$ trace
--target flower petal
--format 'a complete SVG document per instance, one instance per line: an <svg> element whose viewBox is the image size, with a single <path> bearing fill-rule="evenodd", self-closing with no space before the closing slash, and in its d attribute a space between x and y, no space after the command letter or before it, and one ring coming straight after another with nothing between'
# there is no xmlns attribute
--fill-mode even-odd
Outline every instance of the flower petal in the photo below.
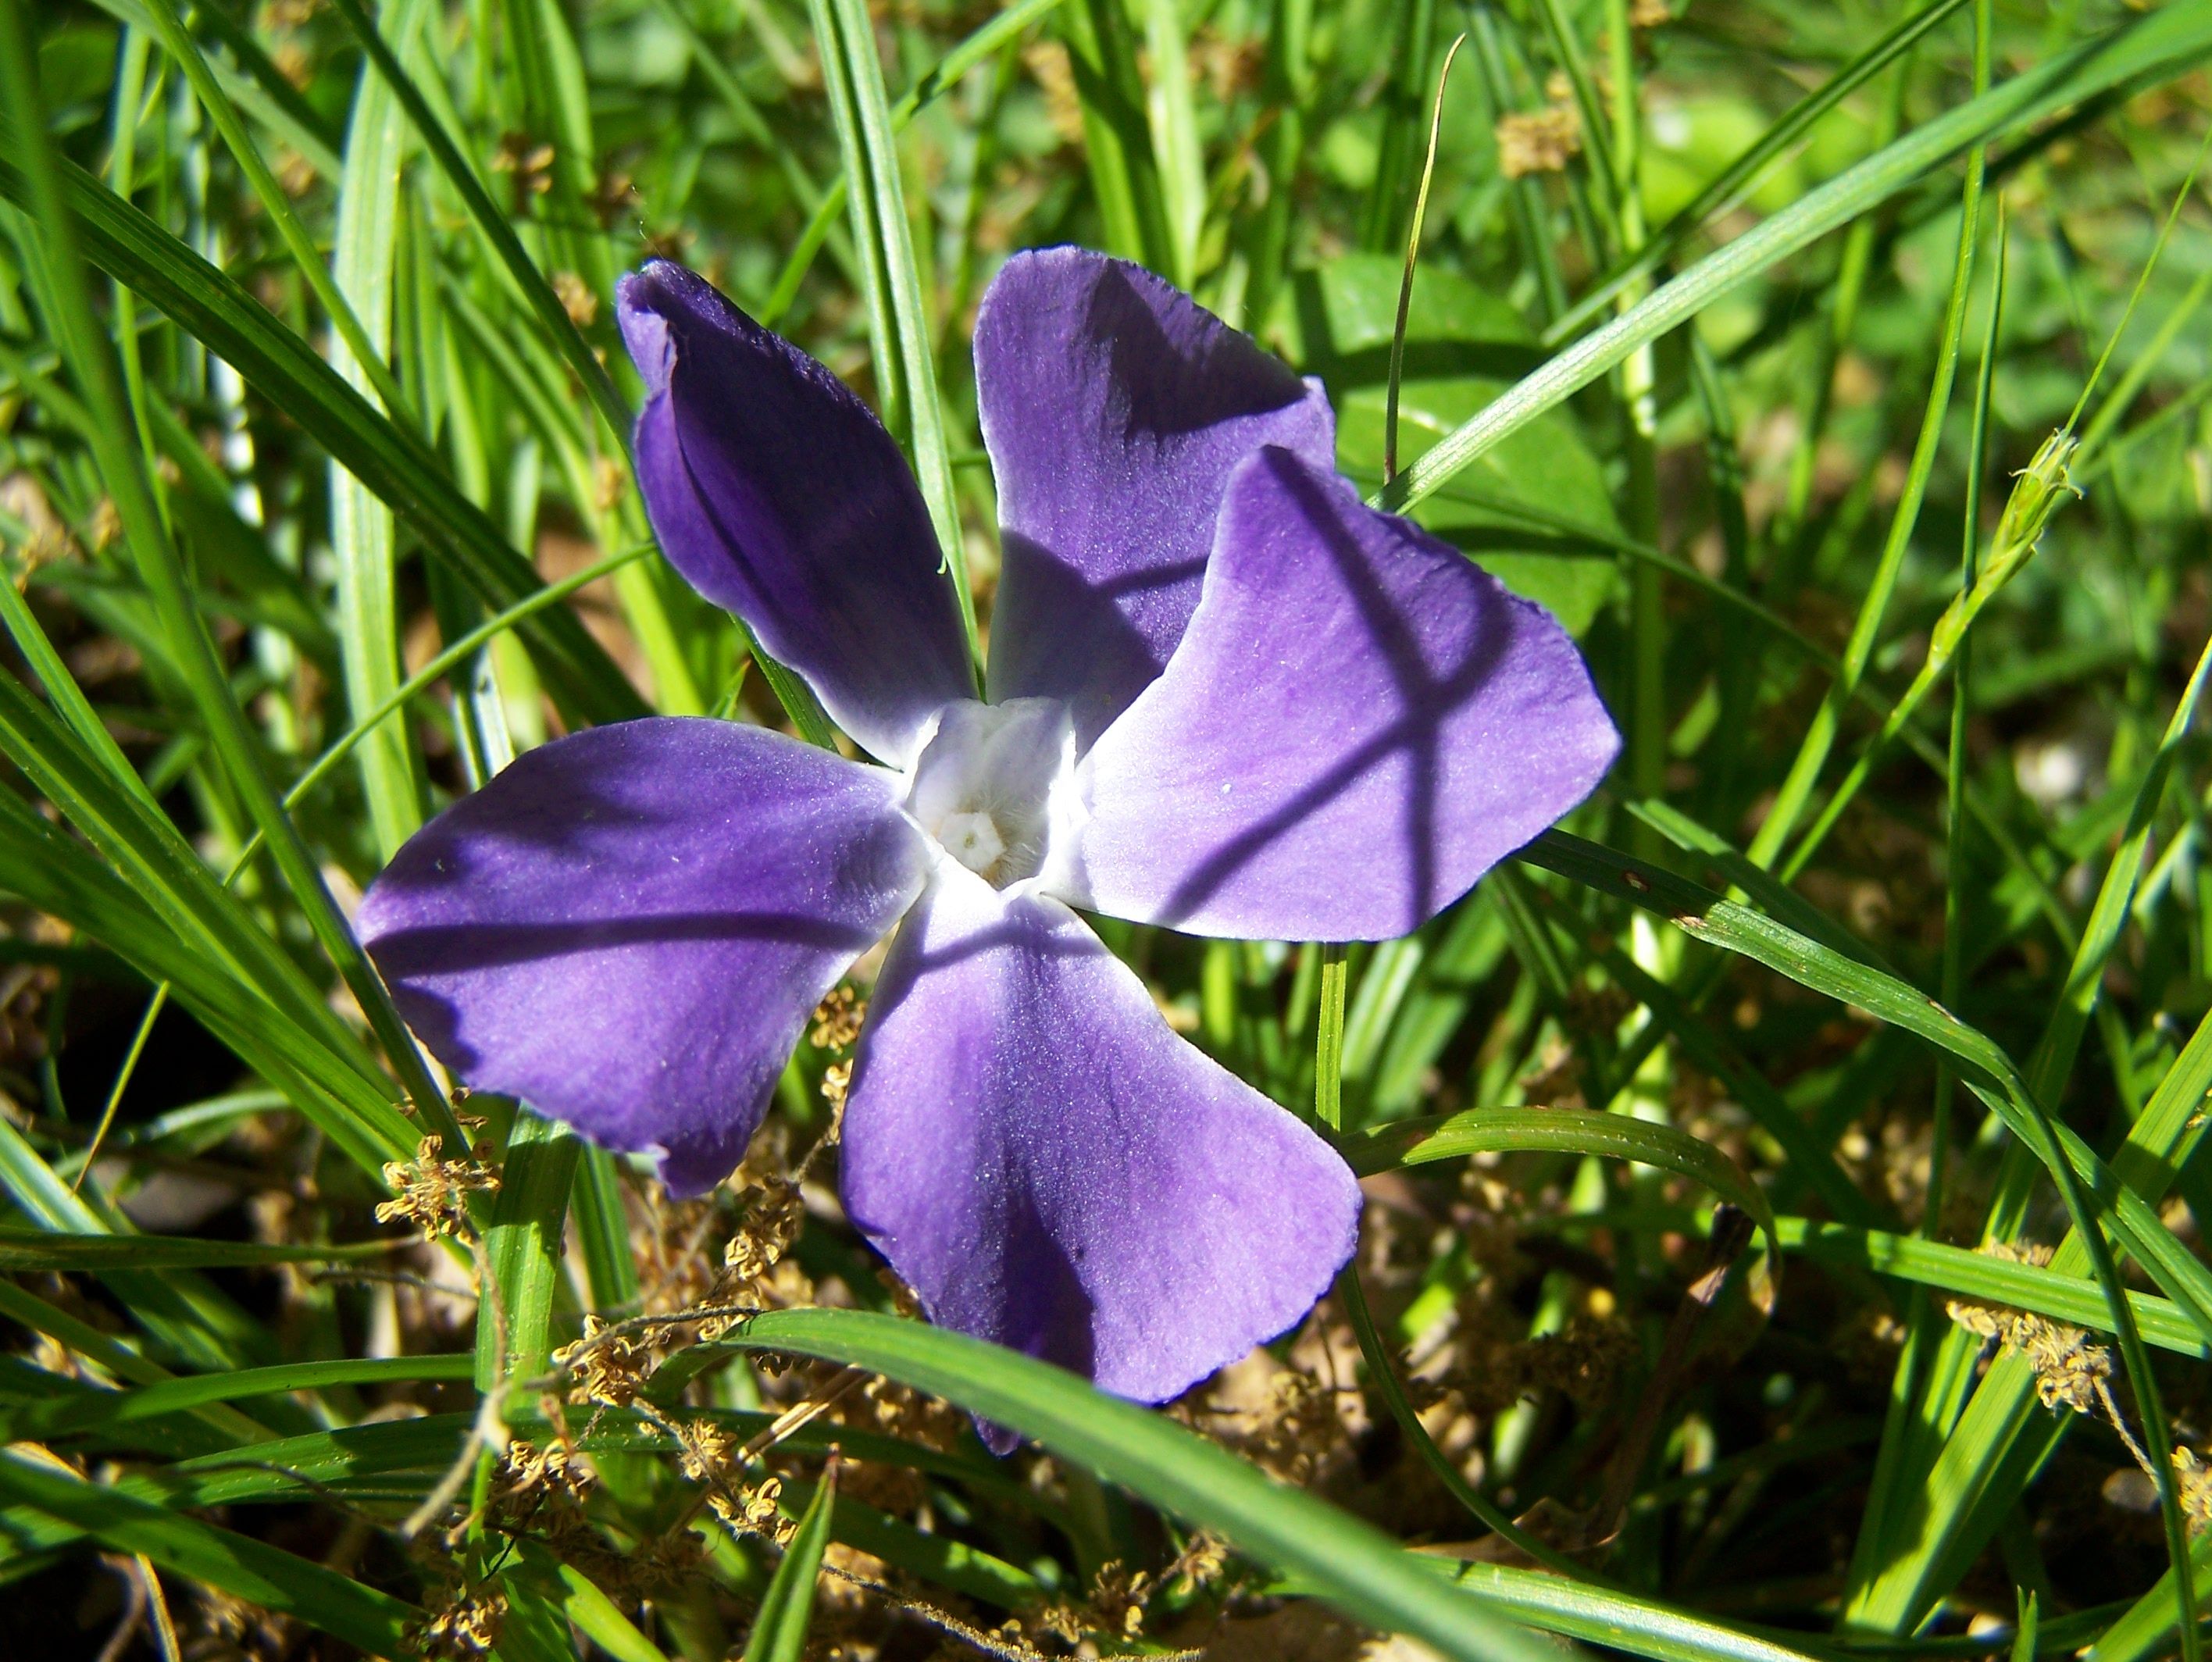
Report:
<svg viewBox="0 0 2212 1662"><path fill-rule="evenodd" d="M1048 695L1074 701L1079 743L1085 747L1167 663L1194 608L1222 492L1234 467L1263 444L1285 444L1327 468L1334 456L1334 419L1319 382L1309 383L1166 282L1138 267L1078 248L1017 253L993 282L980 307L974 339L981 420L998 488L1004 547L988 673L992 699Z"/></svg>
<svg viewBox="0 0 2212 1662"><path fill-rule="evenodd" d="M1170 666L1092 748L1079 775L1091 816L1081 830L1073 901L1116 916L1239 938L1380 939L1407 933L1463 893L1493 864L1585 798L1613 760L1620 741L1574 644L1553 617L1407 521L1366 508L1346 482L1276 448L1249 462L1229 488L1200 604Z"/></svg>
<svg viewBox="0 0 2212 1662"><path fill-rule="evenodd" d="M614 1149L659 1152L663 1180L678 1195L715 1185L738 1162L806 1016L854 959L882 936L922 887L927 845L897 811L895 779L766 730L703 719L661 718L592 729L526 754L479 792L450 807L404 846L364 899L358 925L404 1016L443 1064L469 1085L520 1097Z"/></svg>
<svg viewBox="0 0 2212 1662"><path fill-rule="evenodd" d="M1058 1362L1139 1401L1164 1401L1295 1322L1326 1289L1354 1246L1360 1196L1344 1162L1297 1119L1174 1034L1140 980L1064 905L1033 892L1000 891L946 861L900 932L878 982L849 1098L841 1157L846 1208L940 1324Z"/></svg>
<svg viewBox="0 0 2212 1662"><path fill-rule="evenodd" d="M829 369L746 316L703 279L666 261L654 261L617 285L623 333L649 392L635 434L637 480L665 555L702 595L745 620L769 653L804 676L836 723L873 755L897 767L909 762L930 718L946 703L975 692L957 608L919 490L900 452L876 417Z"/></svg>

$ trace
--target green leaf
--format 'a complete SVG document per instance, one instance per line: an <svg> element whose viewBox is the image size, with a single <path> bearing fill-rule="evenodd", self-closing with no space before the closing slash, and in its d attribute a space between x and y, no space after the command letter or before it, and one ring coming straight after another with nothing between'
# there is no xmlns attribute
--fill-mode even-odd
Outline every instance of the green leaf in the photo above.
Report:
<svg viewBox="0 0 2212 1662"><path fill-rule="evenodd" d="M392 401L386 358L391 343L401 170L406 138L392 90L371 70L364 68L351 118L337 199L333 263L337 284L362 319L337 356L339 373L365 399L383 403L388 415L404 414ZM336 461L331 465L331 547L337 563L337 606L348 707L356 718L386 697L401 679L395 519L391 508ZM406 725L395 722L369 733L355 752L380 858L387 861L424 821L414 747ZM386 9L391 26L404 42L432 9L422 0L397 0Z"/></svg>
<svg viewBox="0 0 2212 1662"><path fill-rule="evenodd" d="M1418 523L1468 552L1517 593L1547 606L1579 636L1618 586L1618 544L1626 534L1611 505L1603 471L1569 411L1554 409L1510 437L1411 514ZM1300 370L1322 376L1336 410L1339 465L1353 479L1373 485L1382 481L1386 378L1402 269L1400 260L1379 253L1347 253L1291 277L1269 326ZM1408 317L1400 408L1401 460L1419 457L1541 361L1534 337L1512 307L1454 272L1425 264L1417 272ZM1532 515L1558 529L1532 530Z"/></svg>

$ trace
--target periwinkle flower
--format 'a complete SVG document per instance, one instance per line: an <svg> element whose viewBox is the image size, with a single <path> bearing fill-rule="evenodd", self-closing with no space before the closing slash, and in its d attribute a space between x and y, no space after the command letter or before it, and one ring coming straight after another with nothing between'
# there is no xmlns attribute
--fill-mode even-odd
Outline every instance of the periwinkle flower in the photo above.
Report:
<svg viewBox="0 0 2212 1662"><path fill-rule="evenodd" d="M1359 1194L1345 1162L1301 1121L1175 1034L1142 982L1091 931L1078 910L1232 938L1378 940L1413 931L1595 786L1619 743L1577 651L1555 620L1410 523L1368 508L1334 470L1334 421L1322 393L1157 277L1094 253L1056 248L1011 259L982 302L974 343L981 414L1004 522L986 701L977 701L958 614L920 492L885 429L833 375L677 265L653 262L620 286L621 326L650 393L635 433L638 479L664 551L682 573L804 678L873 766L750 725L656 718L580 732L531 752L411 840L369 892L360 926L404 1016L458 1078L523 1099L611 1149L653 1154L672 1192L706 1191L738 1162L808 1015L860 955L897 925L856 1058L840 1155L846 1210L940 1323L1061 1363L1131 1398L1163 1401L1291 1325L1323 1293L1354 1245Z"/></svg>

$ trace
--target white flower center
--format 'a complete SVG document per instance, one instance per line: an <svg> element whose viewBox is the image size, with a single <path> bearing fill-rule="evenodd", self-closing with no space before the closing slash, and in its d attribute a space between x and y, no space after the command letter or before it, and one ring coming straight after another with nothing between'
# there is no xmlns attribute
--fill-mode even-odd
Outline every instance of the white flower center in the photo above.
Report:
<svg viewBox="0 0 2212 1662"><path fill-rule="evenodd" d="M951 858L1001 889L1045 875L1056 841L1066 846L1065 823L1073 804L1073 729L1067 706L1054 699L1018 699L994 706L967 700L947 707L914 767L905 804L908 814Z"/></svg>

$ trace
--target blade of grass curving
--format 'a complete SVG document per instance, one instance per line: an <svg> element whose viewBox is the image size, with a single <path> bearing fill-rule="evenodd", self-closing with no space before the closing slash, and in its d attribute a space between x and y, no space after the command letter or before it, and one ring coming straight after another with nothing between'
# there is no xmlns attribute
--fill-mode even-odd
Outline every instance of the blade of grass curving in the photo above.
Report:
<svg viewBox="0 0 2212 1662"><path fill-rule="evenodd" d="M295 1020L272 1020L267 994L242 981L217 957L179 939L147 903L138 888L109 870L80 844L61 834L9 792L0 792L0 851L6 852L6 888L18 897L108 946L155 983L171 982L179 998L216 1038L283 1092L331 1140L368 1172L411 1151L415 1130L391 1103L388 1084L356 1070L351 1052L334 1052Z"/></svg>
<svg viewBox="0 0 2212 1662"><path fill-rule="evenodd" d="M1354 1264L1340 1271L1336 1285L1339 1299L1358 1344L1371 1387L1379 1394L1401 1434L1449 1495L1485 1527L1548 1570L1572 1580L1595 1579L1587 1568L1531 1534L1473 1487L1437 1446L1408 1398L1376 1328Z"/></svg>
<svg viewBox="0 0 2212 1662"><path fill-rule="evenodd" d="M1415 276L1442 127L1444 94L1453 63L1468 37L1462 32L1449 45L1440 69L1431 106L1427 143L1407 238L1403 265L1387 371L1383 443L1383 476L1386 482L1397 476L1399 407L1405 344Z"/></svg>
<svg viewBox="0 0 2212 1662"><path fill-rule="evenodd" d="M972 659L978 653L976 625L932 343L881 64L864 0L809 0L847 176L858 186L848 193L853 233L863 273L875 370L887 427L905 440L939 542L942 565L953 583Z"/></svg>
<svg viewBox="0 0 2212 1662"><path fill-rule="evenodd" d="M335 179L340 171L337 154L342 137L332 124L284 76L251 33L216 5L194 1L188 16L200 33L221 46L228 57L209 57L208 64L233 101L290 146L324 178ZM153 21L141 0L92 0L98 8L135 32L151 36Z"/></svg>
<svg viewBox="0 0 2212 1662"><path fill-rule="evenodd" d="M1670 1034L1698 1066L1728 1085L1755 1121L1783 1150L1790 1175L1808 1184L1836 1215L1850 1222L1874 1225L1887 1221L1837 1163L1834 1156L1781 1094L1720 1034L1698 1016L1692 1003L1638 963L1631 954L1608 940L1577 927L1571 913L1564 919L1556 897L1531 885L1530 898L1534 907L1556 927L1559 949L1569 955L1587 955L1601 966L1616 985L1650 1012L1652 1028ZM1617 1065L1618 1077L1629 1078L1654 1046L1638 1045L1633 1062L1626 1052Z"/></svg>
<svg viewBox="0 0 2212 1662"><path fill-rule="evenodd" d="M459 667L487 643L518 624L529 615L653 550L648 546L608 556L545 588L474 628L442 650L352 725L287 791L282 802L291 811L365 738L406 703ZM91 1145L94 1155L106 1137L150 1033L173 986L164 980L156 987L117 1075ZM241 846L223 881L225 888L235 883L263 846L263 834L258 828ZM94 1157L88 1153L80 1168L80 1180ZM626 1255L616 1260L627 1266Z"/></svg>
<svg viewBox="0 0 2212 1662"><path fill-rule="evenodd" d="M1784 209L1664 284L1630 310L1558 355L1449 434L1376 499L1378 506L1399 513L1424 500L1483 452L1759 272L1875 206L1953 154L2103 90L2177 72L2212 48L2212 6L2204 0L2179 0L2034 67L1922 126Z"/></svg>
<svg viewBox="0 0 2212 1662"><path fill-rule="evenodd" d="M373 1654L407 1654L406 1626L420 1611L401 1601L315 1562L80 1478L64 1468L9 1449L0 1452L0 1497L60 1519L126 1552L140 1553L168 1569L270 1610L293 1617Z"/></svg>
<svg viewBox="0 0 2212 1662"><path fill-rule="evenodd" d="M1337 1275L1337 1292L1364 1357L1370 1380L1406 1439L1455 1500L1489 1529L1541 1563L1569 1576L1581 1573L1572 1561L1534 1538L1467 1483L1455 1465L1443 1454L1412 1407L1377 1332L1360 1284L1357 1254ZM1316 1119L1333 1137L1342 1131L1342 1064L1344 1059L1347 967L1344 944L1322 945L1316 1042ZM1420 1162L1401 1150L1383 1168L1366 1168L1355 1156L1349 1162L1358 1173ZM1403 333L1404 312L1401 300L1398 332Z"/></svg>
<svg viewBox="0 0 2212 1662"><path fill-rule="evenodd" d="M1346 1139L1338 1146L1354 1170L1362 1176L1481 1153L1545 1150L1627 1161L1674 1172L1698 1183L1750 1215L1765 1236L1770 1265L1775 1264L1780 1246L1774 1215L1764 1192L1734 1162L1710 1144L1670 1125L1593 1110L1563 1107L1483 1107L1446 1115L1393 1122Z"/></svg>
<svg viewBox="0 0 2212 1662"><path fill-rule="evenodd" d="M2134 795L2127 824L2115 848L2057 1001L2028 1065L2027 1085L2042 1101L2054 1099L2069 1073L2103 983L2105 970L2126 927L2148 846L2152 820L2212 671L2212 643L2209 643ZM1966 1468L1921 1526L1912 1550L1886 1560L1881 1575L1868 1583L1859 1608L1869 1620L1883 1620L1923 1598L1932 1562L1948 1537L1944 1524L1954 1514L1952 1499L1978 1499L1989 1492L2008 1438L1994 1443L1972 1459L1976 1444L1960 1433L1936 1453L1923 1450L1922 1461ZM1995 1238L2008 1238L2021 1226L2033 1169L2026 1143L2008 1157L1990 1208L1990 1231ZM1967 1410L1985 1422L2024 1426L2032 1382L1993 1368ZM1970 1368L1972 1344L1963 1336L1948 1340L1946 1360L1953 1368ZM2177 1495L2167 1519L2170 1552L2179 1562L2172 1532L2179 1519ZM2146 1426L2146 1440L2156 1449L2159 1440ZM2167 1508L2165 1482L2161 1486L2162 1511ZM2148 1108L2136 1129L2152 1119ZM2190 1591L2177 1580L2178 1596Z"/></svg>
<svg viewBox="0 0 2212 1662"><path fill-rule="evenodd" d="M1958 1059L1962 1078L2042 1160L2053 1176L2087 1184L2131 1254L2208 1337L2212 1337L2212 1278L2138 1194L2066 1125L2050 1123L2018 1069L2000 1046L1909 985L1834 953L1785 926L1663 870L1555 829L1540 837L1516 858L1664 918L1698 940L1750 957L1790 980L1893 1023ZM2116 1325L2131 1329L2132 1322L2116 1317Z"/></svg>
<svg viewBox="0 0 2212 1662"><path fill-rule="evenodd" d="M128 421L112 350L93 315L76 244L76 222L51 157L39 95L15 45L22 37L13 0L5 0L4 40L12 65L1 81L22 120L16 132L37 218L44 227L52 277L52 326L95 421L92 443L102 478L111 494L134 565L149 594L189 695L228 779L266 834L279 866L319 943L352 992L386 1056L426 1119L434 1123L451 1113L379 979L334 903L318 866L263 773L255 740L192 597L178 551L158 508Z"/></svg>
<svg viewBox="0 0 2212 1662"><path fill-rule="evenodd" d="M536 574L483 513L454 488L441 463L415 436L382 418L325 363L225 274L66 161L57 159L60 185L94 264L147 300L227 363L395 509L488 605L509 605L540 586ZM648 712L619 670L571 612L558 609L534 617L527 635L544 663L549 692L570 719L587 722L622 721ZM23 204L32 199L32 179L15 166L0 161L0 194Z"/></svg>
<svg viewBox="0 0 2212 1662"><path fill-rule="evenodd" d="M764 1594L743 1655L743 1662L798 1662L805 1652L823 1553L831 1537L831 1521L835 1503L836 1465L834 1455L823 1480L815 1489Z"/></svg>
<svg viewBox="0 0 2212 1662"><path fill-rule="evenodd" d="M1795 104L1650 236L1644 246L1626 256L1550 323L1540 337L1545 345L1558 345L1598 317L1638 279L1654 272L1681 250L1709 221L1737 208L1785 155L1848 97L1899 59L1968 0L1935 0L1933 3L1900 20L1818 88Z"/></svg>
<svg viewBox="0 0 2212 1662"><path fill-rule="evenodd" d="M310 1037L326 1062L374 1086L380 1100L385 1096L385 1083L374 1064L301 972L234 899L223 894L192 847L143 792L119 786L54 718L12 679L0 680L0 744L39 792L124 875L179 939L216 958L269 1002L303 1038Z"/></svg>
<svg viewBox="0 0 2212 1662"><path fill-rule="evenodd" d="M2051 1174L2106 1300L2148 1446L2163 1449L2169 1445L2159 1392L2110 1248L2091 1209L2106 1214L2130 1253L2200 1331L2212 1337L2212 1276L2174 1240L2159 1216L2070 1130L2051 1119L2041 1101L1999 1047L1900 981L1841 959L1791 931L1655 868L1645 868L1555 830L1544 835L1521 857L1667 917L1694 937L1745 954L1808 987L1851 1002L1948 1050L1963 1063L1962 1077ZM2157 1474L2173 1562L2185 1562L2186 1540L2171 1467ZM2184 1632L2185 1647L2194 1645L2193 1618Z"/></svg>
<svg viewBox="0 0 2212 1662"><path fill-rule="evenodd" d="M882 1374L1036 1439L1060 1459L1094 1471L1170 1514L1220 1534L1241 1552L1271 1569L1303 1574L1329 1601L1376 1627L1415 1636L1457 1662L1558 1662L1559 1651L1518 1632L1419 1566L1388 1537L1305 1494L1279 1487L1234 1457L1164 1418L1104 1395L1061 1369L953 1332L872 1313L815 1309L773 1313L749 1319L732 1341L745 1349L815 1356Z"/></svg>
<svg viewBox="0 0 2212 1662"><path fill-rule="evenodd" d="M9 1282L0 1279L0 1313L33 1332L42 1334L105 1370L115 1379L149 1386L174 1378L168 1371L110 1336ZM222 1450L234 1452L239 1446L267 1443L276 1434L226 1403L214 1403L187 1410L208 1430L220 1438ZM191 1453L207 1448L207 1440L196 1440Z"/></svg>
<svg viewBox="0 0 2212 1662"><path fill-rule="evenodd" d="M1907 1311L1905 1341L1893 1377L1868 1502L1863 1510L1846 1583L1850 1589L1863 1588L1886 1552L1896 1520L1917 1502L1917 1484L1924 1481L1968 1396L1980 1352L1922 1296ZM2008 273L2008 240L2004 199L1998 198L1997 250L1970 438L1962 555L1962 586L1970 590L1978 572L1981 482L1986 471L1988 425ZM1965 725L1968 681L1962 672L1955 685L1947 802L1946 908L1942 991L1946 1006L1955 1005L1963 980L1963 808L1967 768ZM1957 1081L1954 1071L1939 1063L1931 1125L1930 1170L1923 1226L1930 1232L1939 1222ZM1977 6L1978 43L1987 33L1982 8Z"/></svg>
<svg viewBox="0 0 2212 1662"><path fill-rule="evenodd" d="M113 1267L103 1272L102 1280L141 1325L173 1354L199 1368L231 1368L243 1365L248 1349L264 1337L263 1331L200 1277ZM68 1189L13 1125L0 1120L0 1184L33 1224L43 1229L90 1234L129 1230L128 1222L112 1212L97 1210Z"/></svg>

